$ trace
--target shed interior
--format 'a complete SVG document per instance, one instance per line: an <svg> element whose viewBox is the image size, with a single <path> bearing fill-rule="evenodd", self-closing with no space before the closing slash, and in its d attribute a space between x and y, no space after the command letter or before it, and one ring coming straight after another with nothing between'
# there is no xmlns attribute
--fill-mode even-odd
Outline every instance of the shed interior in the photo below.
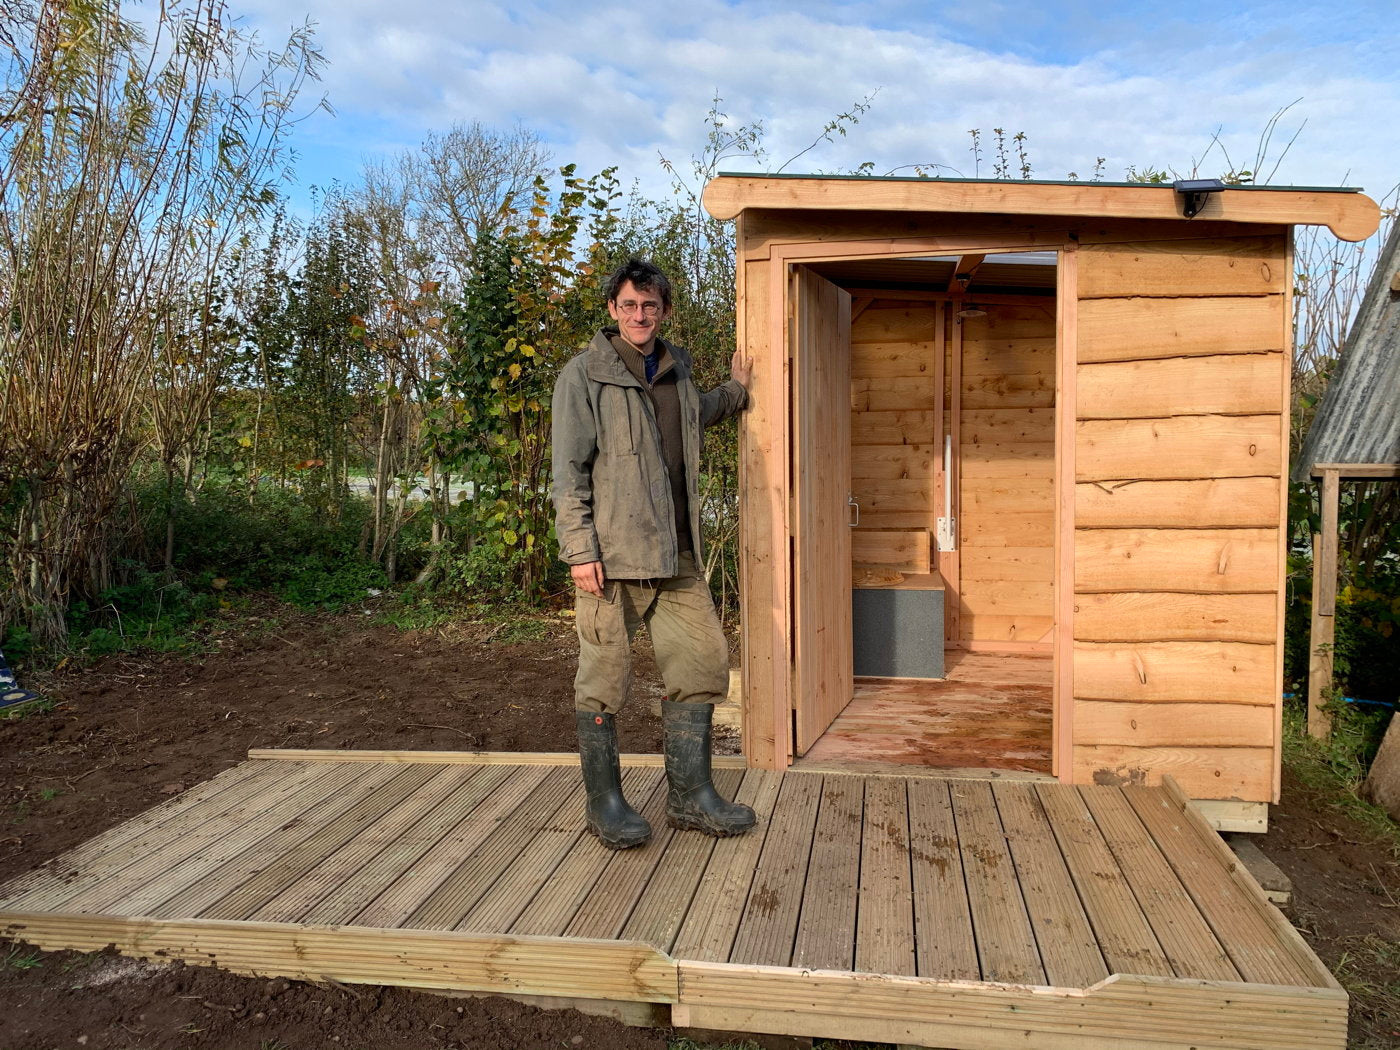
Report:
<svg viewBox="0 0 1400 1050"><path fill-rule="evenodd" d="M829 727L798 725L796 747L806 762L832 765L869 760L948 768L988 768L1050 774L1052 763L1052 665L1055 499L1056 252L1009 252L814 262L805 269L850 296L850 328L822 352L849 355L850 421L820 420L822 433L849 432L849 442L829 442L829 452L848 460L853 659L848 700Z"/></svg>

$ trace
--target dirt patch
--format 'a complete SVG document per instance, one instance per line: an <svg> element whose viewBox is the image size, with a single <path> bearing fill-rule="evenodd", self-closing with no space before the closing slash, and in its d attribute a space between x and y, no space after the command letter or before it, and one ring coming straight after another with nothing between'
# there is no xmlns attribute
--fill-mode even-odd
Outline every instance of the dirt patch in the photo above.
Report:
<svg viewBox="0 0 1400 1050"><path fill-rule="evenodd" d="M295 981L242 978L208 968L138 963L110 953L87 955L65 952L42 954L41 965L6 973L0 992L5 1011L0 1023L0 1044L9 1050L81 1047L120 1050L209 1047L218 1050L300 1050L305 1047L333 1047L348 1050L427 1050L431 1048L616 1048L620 1050L666 1050L664 1031L630 1028L614 1020L568 1011L542 1010L501 998L459 999L395 988L318 986Z"/></svg>
<svg viewBox="0 0 1400 1050"><path fill-rule="evenodd" d="M533 625L542 638L519 642L502 641L500 625L411 632L360 623L351 618L302 617L256 625L254 637L241 632L204 657L116 658L31 683L58 704L51 713L0 723L0 882L27 869L245 759L249 748L536 751L576 751L572 704L576 643L571 624L546 620ZM617 721L622 751L655 754L661 750L661 728L649 702L663 691L648 648L640 641L632 700Z"/></svg>
<svg viewBox="0 0 1400 1050"><path fill-rule="evenodd" d="M1316 953L1352 993L1349 1047L1400 1048L1400 858L1328 800L1285 772L1281 805L1271 807L1270 832L1259 839L1260 848L1292 881L1293 901L1288 913Z"/></svg>

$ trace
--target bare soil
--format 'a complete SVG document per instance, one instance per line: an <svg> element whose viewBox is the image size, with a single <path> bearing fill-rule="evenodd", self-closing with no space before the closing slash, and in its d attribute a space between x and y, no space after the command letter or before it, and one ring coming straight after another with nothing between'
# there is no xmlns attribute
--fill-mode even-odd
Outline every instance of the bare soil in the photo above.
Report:
<svg viewBox="0 0 1400 1050"><path fill-rule="evenodd" d="M573 751L572 690L576 645L569 620L545 617L525 641L512 626L472 624L418 632L371 624L356 614L310 616L268 606L259 616L211 630L206 653L196 656L115 657L24 682L56 701L53 708L0 722L0 882L20 873L242 760L251 747ZM451 998L390 988L353 987L245 978L202 967L154 966L108 954L47 953L0 941L0 1050L54 1050L73 1047L156 1050L300 1050L311 1047L435 1050L439 1048L664 1048L671 1034L565 1010L545 1010L498 998ZM1352 1046L1400 1047L1400 862L1329 802L1288 779L1261 846L1294 882L1293 922L1352 992ZM632 702L618 720L622 748L634 752L658 752L662 734L649 702L662 692L648 649L641 644Z"/></svg>

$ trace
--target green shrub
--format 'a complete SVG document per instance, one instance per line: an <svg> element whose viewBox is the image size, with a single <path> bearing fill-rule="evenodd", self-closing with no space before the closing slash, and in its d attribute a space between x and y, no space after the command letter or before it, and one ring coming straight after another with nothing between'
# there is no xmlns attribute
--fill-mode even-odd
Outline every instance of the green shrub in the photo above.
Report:
<svg viewBox="0 0 1400 1050"><path fill-rule="evenodd" d="M357 557L337 564L327 561L304 561L294 576L281 586L278 593L284 600L304 608L340 609L365 599L372 590L381 590L388 586L387 576L378 565Z"/></svg>
<svg viewBox="0 0 1400 1050"><path fill-rule="evenodd" d="M1400 572L1385 566L1366 580L1358 580L1339 590L1336 609L1335 638L1333 645L1334 682L1344 695L1394 704L1400 699L1400 680L1394 672L1400 665ZM1290 557L1290 594L1286 610L1285 641L1285 679L1292 691L1301 692L1305 687L1309 661L1311 604L1311 560L1304 555Z"/></svg>

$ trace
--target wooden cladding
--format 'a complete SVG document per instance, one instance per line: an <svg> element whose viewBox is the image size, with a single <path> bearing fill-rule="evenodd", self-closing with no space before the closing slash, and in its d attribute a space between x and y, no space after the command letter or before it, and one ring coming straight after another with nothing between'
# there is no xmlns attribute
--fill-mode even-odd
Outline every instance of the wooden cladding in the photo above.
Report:
<svg viewBox="0 0 1400 1050"><path fill-rule="evenodd" d="M1152 591L1206 593L1274 592L1281 556L1278 529L1132 529L1083 529L1076 532L1074 568L1076 593L1082 594L1103 591Z"/></svg>
<svg viewBox="0 0 1400 1050"><path fill-rule="evenodd" d="M1097 642L1218 641L1273 643L1278 635L1278 616L1273 593L1173 593L1126 591L1077 595L1074 605L1075 635L1080 640Z"/></svg>
<svg viewBox="0 0 1400 1050"><path fill-rule="evenodd" d="M1278 415L1221 416L1217 415L1182 415L1156 419L1109 419L1081 420L1076 427L1076 481L1090 481L1139 479L1184 480L1213 477L1281 476L1284 448Z"/></svg>
<svg viewBox="0 0 1400 1050"><path fill-rule="evenodd" d="M1137 785L1157 786L1165 775L1174 778L1191 798L1253 800L1268 797L1272 791L1273 745L1254 747L1145 747L1076 744L1073 749L1073 779L1075 783L1117 786Z"/></svg>
<svg viewBox="0 0 1400 1050"><path fill-rule="evenodd" d="M1275 796L1281 629L1278 594L1282 572L1282 484L1286 458L1287 294L1291 276L1284 237L1098 244L1078 252L1074 451L1072 778L1087 783L1155 783L1170 773L1196 798L1267 800Z"/></svg>
<svg viewBox="0 0 1400 1050"><path fill-rule="evenodd" d="M1077 291L1080 300L1125 297L1181 297L1283 294L1292 276L1282 238L1275 236L1204 240L1132 242L1097 247L1081 255Z"/></svg>
<svg viewBox="0 0 1400 1050"><path fill-rule="evenodd" d="M1273 705L1276 694L1272 645L1214 642L1075 643L1074 691L1077 698L1085 699L1148 701L1182 701Z"/></svg>
<svg viewBox="0 0 1400 1050"><path fill-rule="evenodd" d="M1283 350L1282 333L1278 320L1281 296L1162 299L1142 297L1086 300L1079 302L1078 333L1079 363L1274 351Z"/></svg>
<svg viewBox="0 0 1400 1050"><path fill-rule="evenodd" d="M1276 476L1155 481L1131 479L1080 483L1075 486L1075 522L1082 528L1129 527L1276 527L1280 519L1281 507L1280 483Z"/></svg>
<svg viewBox="0 0 1400 1050"><path fill-rule="evenodd" d="M1280 351L1260 354L1231 354L1192 358L1174 358L1081 365L1077 377L1077 415L1082 420L1166 417L1192 415L1243 415L1276 412L1285 356Z"/></svg>

